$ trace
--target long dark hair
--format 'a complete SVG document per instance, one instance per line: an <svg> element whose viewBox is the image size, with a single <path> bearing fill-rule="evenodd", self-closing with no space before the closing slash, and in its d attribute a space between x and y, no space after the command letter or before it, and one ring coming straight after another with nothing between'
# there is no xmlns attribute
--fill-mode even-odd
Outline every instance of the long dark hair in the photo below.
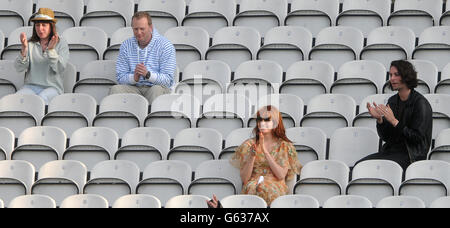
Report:
<svg viewBox="0 0 450 228"><path fill-rule="evenodd" d="M418 85L417 73L414 66L410 62L403 60L396 60L398 61L394 61L391 63L391 67L395 67L397 70L402 79L403 83L405 83L408 88L411 89L416 88ZM392 85L391 88L392 90Z"/></svg>
<svg viewBox="0 0 450 228"><path fill-rule="evenodd" d="M54 22L50 21L35 21L33 25L33 30L32 37L27 41L32 42L39 42L40 40L40 39L36 31L35 24L38 23L46 23L50 24L50 28L49 41L55 35L57 31L56 28L56 24Z"/></svg>

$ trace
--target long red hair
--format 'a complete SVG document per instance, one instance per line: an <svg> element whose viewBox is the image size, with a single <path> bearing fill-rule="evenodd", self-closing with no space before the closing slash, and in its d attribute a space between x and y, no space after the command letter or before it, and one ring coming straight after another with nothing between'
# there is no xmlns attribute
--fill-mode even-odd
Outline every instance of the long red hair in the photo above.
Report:
<svg viewBox="0 0 450 228"><path fill-rule="evenodd" d="M276 128L272 129L272 133L275 137L280 138L283 140L291 143L291 141L287 138L284 125L283 122L282 116L278 109L274 106L270 105L266 106L265 106L258 110L257 115L257 123L253 131L255 135L257 144L259 141L259 135L260 131L259 126L259 121L262 119L269 118L272 120L275 127Z"/></svg>

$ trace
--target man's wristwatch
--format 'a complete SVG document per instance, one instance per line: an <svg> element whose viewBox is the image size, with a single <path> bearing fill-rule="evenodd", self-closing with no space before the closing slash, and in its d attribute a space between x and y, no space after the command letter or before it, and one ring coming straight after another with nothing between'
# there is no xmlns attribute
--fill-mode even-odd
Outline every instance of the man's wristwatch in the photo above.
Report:
<svg viewBox="0 0 450 228"><path fill-rule="evenodd" d="M145 76L145 79L148 80L149 79L151 75L150 71L149 70Z"/></svg>

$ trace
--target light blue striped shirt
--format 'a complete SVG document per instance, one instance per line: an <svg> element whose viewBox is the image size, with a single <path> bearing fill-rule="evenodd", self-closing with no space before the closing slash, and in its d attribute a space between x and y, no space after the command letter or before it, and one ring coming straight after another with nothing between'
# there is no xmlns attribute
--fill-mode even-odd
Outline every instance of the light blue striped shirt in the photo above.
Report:
<svg viewBox="0 0 450 228"><path fill-rule="evenodd" d="M122 43L116 65L117 76L117 80L119 84L137 85L138 86L146 85L150 86L155 85L159 85L170 88L174 85L174 73L176 69L176 54L175 49L171 42L166 38L160 35L156 29L153 29L153 33L151 41L144 50L140 48L135 37L130 38ZM137 84L134 80L134 72L137 64L143 63L151 73L151 77L147 80L142 76Z"/></svg>

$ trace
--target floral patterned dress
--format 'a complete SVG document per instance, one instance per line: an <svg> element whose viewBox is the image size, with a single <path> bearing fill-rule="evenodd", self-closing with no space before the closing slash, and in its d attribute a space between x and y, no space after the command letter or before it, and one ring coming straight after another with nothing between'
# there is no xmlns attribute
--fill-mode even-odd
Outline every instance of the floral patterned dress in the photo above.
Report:
<svg viewBox="0 0 450 228"><path fill-rule="evenodd" d="M242 194L250 194L260 196L266 201L268 205L279 196L288 194L288 187L285 182L294 178L299 174L302 166L298 160L296 150L293 144L280 139L277 144L270 153L274 158L274 159L280 166L289 168L285 180L279 180L273 173L263 152L257 153L256 156L252 173L250 179L242 188ZM236 149L235 153L231 159L232 164L236 167L239 168L243 167L247 158L251 152L255 153L253 146L256 142L254 138L246 141L239 147ZM258 184L258 180L262 175L264 179L263 183Z"/></svg>

